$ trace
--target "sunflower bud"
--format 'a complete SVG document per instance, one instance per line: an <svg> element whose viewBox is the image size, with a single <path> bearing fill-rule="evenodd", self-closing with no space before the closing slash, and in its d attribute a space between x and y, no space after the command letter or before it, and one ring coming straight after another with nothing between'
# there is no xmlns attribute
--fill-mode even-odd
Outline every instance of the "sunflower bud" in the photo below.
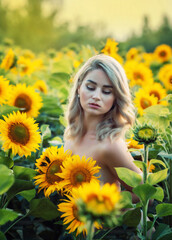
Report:
<svg viewBox="0 0 172 240"><path fill-rule="evenodd" d="M137 125L134 129L133 131L134 135L133 139L139 142L139 144L148 144L146 145L153 143L157 140L158 135L157 131L152 125L148 124L143 124L145 125Z"/></svg>

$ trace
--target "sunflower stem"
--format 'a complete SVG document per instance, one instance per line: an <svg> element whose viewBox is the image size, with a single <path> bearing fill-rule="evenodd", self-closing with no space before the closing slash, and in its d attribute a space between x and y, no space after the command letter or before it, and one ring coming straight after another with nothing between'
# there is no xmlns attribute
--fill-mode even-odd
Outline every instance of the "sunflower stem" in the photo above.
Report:
<svg viewBox="0 0 172 240"><path fill-rule="evenodd" d="M146 144L144 144L144 161L145 165L144 163L143 176L143 182L146 183L147 177L147 169L148 155L148 145Z"/></svg>
<svg viewBox="0 0 172 240"><path fill-rule="evenodd" d="M148 152L149 148L147 144L144 144L144 161L145 165L144 163L143 174L143 183L146 183L147 177L147 168L148 156ZM148 200L145 205L143 207L143 235L145 240L147 239L147 216L148 204Z"/></svg>
<svg viewBox="0 0 172 240"><path fill-rule="evenodd" d="M19 218L15 221L14 220L13 225L12 223L4 233L5 234L17 223L23 219L31 213L29 212L28 211L25 215Z"/></svg>
<svg viewBox="0 0 172 240"><path fill-rule="evenodd" d="M9 149L8 154L8 158L11 158L12 149Z"/></svg>
<svg viewBox="0 0 172 240"><path fill-rule="evenodd" d="M92 240L94 235L94 226L93 221L90 220L88 223L88 231L87 240Z"/></svg>

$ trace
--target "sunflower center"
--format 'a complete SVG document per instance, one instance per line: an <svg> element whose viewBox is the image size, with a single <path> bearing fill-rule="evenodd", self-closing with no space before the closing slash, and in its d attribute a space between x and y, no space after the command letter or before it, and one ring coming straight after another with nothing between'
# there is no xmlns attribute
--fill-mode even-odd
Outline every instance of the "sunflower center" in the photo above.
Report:
<svg viewBox="0 0 172 240"><path fill-rule="evenodd" d="M91 178L91 176L90 172L86 169L82 168L84 169L77 169L72 173L71 174L71 184L72 182L73 186L76 186L82 183L83 182L90 182Z"/></svg>
<svg viewBox="0 0 172 240"><path fill-rule="evenodd" d="M17 123L19 124L12 124L9 129L9 133L8 135L12 142L17 143L21 143L19 144L25 145L27 144L30 138L30 135L27 127L21 123Z"/></svg>
<svg viewBox="0 0 172 240"><path fill-rule="evenodd" d="M88 210L92 211L90 212L95 212L96 216L98 214L105 214L110 211L113 210L114 206L110 200L110 198L106 196L102 196L101 193L98 197L96 194L90 194L92 195L88 196L88 200L87 198L88 204L87 202Z"/></svg>
<svg viewBox="0 0 172 240"><path fill-rule="evenodd" d="M171 85L172 83L172 76L170 76L169 81Z"/></svg>
<svg viewBox="0 0 172 240"><path fill-rule="evenodd" d="M151 90L150 95L153 95L158 98L159 101L160 99L160 94L156 91L152 91Z"/></svg>
<svg viewBox="0 0 172 240"><path fill-rule="evenodd" d="M46 179L49 184L55 184L53 183L61 181L61 178L55 174L61 172L61 170L60 165L61 167L61 162L58 160L56 160L52 162L48 168L46 174Z"/></svg>
<svg viewBox="0 0 172 240"><path fill-rule="evenodd" d="M166 51L162 51L158 54L162 57L165 57L166 55Z"/></svg>
<svg viewBox="0 0 172 240"><path fill-rule="evenodd" d="M139 137L142 138L146 139L150 138L154 136L154 131L152 129L148 128L143 128L145 129L141 129L138 133Z"/></svg>
<svg viewBox="0 0 172 240"><path fill-rule="evenodd" d="M2 92L2 90L0 86L0 95Z"/></svg>
<svg viewBox="0 0 172 240"><path fill-rule="evenodd" d="M78 210L77 206L74 204L72 208L73 212L73 217L74 215L75 219L79 221Z"/></svg>
<svg viewBox="0 0 172 240"><path fill-rule="evenodd" d="M151 104L151 103L149 99L143 98L141 100L141 107L144 109L152 105Z"/></svg>
<svg viewBox="0 0 172 240"><path fill-rule="evenodd" d="M24 94L20 94L16 99L14 105L22 110L19 111L24 112L26 112L30 110L31 109L31 105L32 103L31 99L28 95Z"/></svg>
<svg viewBox="0 0 172 240"><path fill-rule="evenodd" d="M142 74L138 72L134 72L134 79L137 80L142 80L143 82L144 79Z"/></svg>

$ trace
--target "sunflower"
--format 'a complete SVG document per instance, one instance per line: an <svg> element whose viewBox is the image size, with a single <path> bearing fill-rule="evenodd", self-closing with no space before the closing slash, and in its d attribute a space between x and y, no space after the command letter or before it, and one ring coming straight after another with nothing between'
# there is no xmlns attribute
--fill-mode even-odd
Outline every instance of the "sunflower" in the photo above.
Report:
<svg viewBox="0 0 172 240"><path fill-rule="evenodd" d="M163 63L167 61L171 58L172 54L172 50L171 47L165 44L163 44L158 46L157 46L155 50L154 51L155 59L161 63Z"/></svg>
<svg viewBox="0 0 172 240"><path fill-rule="evenodd" d="M27 50L24 50L22 55L23 55L24 58L33 59L35 58L35 54L30 50L26 49Z"/></svg>
<svg viewBox="0 0 172 240"><path fill-rule="evenodd" d="M133 60L134 61L130 61L126 62L125 66L124 66L126 73L127 77L130 81L129 83L131 87L136 86L134 85L144 86L148 84L152 84L153 82L153 75L151 70L145 64L141 63L139 63Z"/></svg>
<svg viewBox="0 0 172 240"><path fill-rule="evenodd" d="M126 140L127 144L127 147L130 149L143 149L144 146L139 144L139 142L133 139L134 134L133 136L132 134L131 138Z"/></svg>
<svg viewBox="0 0 172 240"><path fill-rule="evenodd" d="M75 189L72 191L77 191L80 199L82 200L85 205L87 211L93 215L96 216L110 215L115 209L120 199L120 193L118 188L116 184L111 184L107 183L103 185L101 185L97 182L91 182L90 184L88 183L82 184L84 185L76 190Z"/></svg>
<svg viewBox="0 0 172 240"><path fill-rule="evenodd" d="M38 132L38 124L35 124L35 120L32 118L28 118L26 114L27 113L22 113L18 112L13 112L13 114L9 114L7 118L4 115L4 120L0 120L0 133L3 143L4 141L3 147L5 151L9 149L12 149L12 153L17 154L21 156L25 155L26 157L32 153L30 152L36 152L37 149L39 149L39 145L41 141L40 132Z"/></svg>
<svg viewBox="0 0 172 240"><path fill-rule="evenodd" d="M71 152L70 151L66 152L64 152L63 146L59 148L53 146L48 148L43 153L40 158L36 160L36 163L37 171L39 174L35 177L33 177L37 180L35 181L35 185L39 185L39 190L40 192L43 188L44 190L44 195L47 197L52 193L59 190L59 183L62 179L56 174L61 172L61 166L63 161L67 159L71 156Z"/></svg>
<svg viewBox="0 0 172 240"><path fill-rule="evenodd" d="M59 204L58 206L58 210L63 213L61 216L63 219L64 217L63 223L65 224L69 224L69 226L65 229L69 230L69 233L74 232L77 230L76 235L76 236L82 232L83 232L84 236L87 232L86 226L85 228L84 226L84 222L80 221L78 213L78 207L77 207L75 198L68 196L69 200L65 200L65 202Z"/></svg>
<svg viewBox="0 0 172 240"><path fill-rule="evenodd" d="M15 55L12 49L9 49L8 53L7 54L4 59L3 59L1 64L0 67L6 70L8 70L13 67L16 60L15 57Z"/></svg>
<svg viewBox="0 0 172 240"><path fill-rule="evenodd" d="M164 89L160 83L154 83L151 85L146 86L145 85L144 90L150 94L148 95L152 95L158 99L158 103L162 103L159 101L164 98L164 96L165 98L167 94L165 89Z"/></svg>
<svg viewBox="0 0 172 240"><path fill-rule="evenodd" d="M9 97L11 89L10 84L9 86L9 81L5 78L2 76L0 76L0 105L3 104L7 103L6 102Z"/></svg>
<svg viewBox="0 0 172 240"><path fill-rule="evenodd" d="M142 55L142 58L145 65L149 67L150 65L154 60L154 54L152 53L148 53L144 52Z"/></svg>
<svg viewBox="0 0 172 240"><path fill-rule="evenodd" d="M142 116L144 112L144 108L145 109L153 105L155 105L159 102L158 101L157 97L152 96L152 94L150 97L149 93L147 93L144 89L140 89L138 90L140 91L136 92L134 102L139 114Z"/></svg>
<svg viewBox="0 0 172 240"><path fill-rule="evenodd" d="M20 112L26 112L28 117L37 117L39 113L39 110L42 106L42 99L40 96L40 94L35 91L34 87L30 86L26 86L26 84L19 84L13 87L13 93L10 98L8 102L9 105L17 107L20 109Z"/></svg>
<svg viewBox="0 0 172 240"><path fill-rule="evenodd" d="M172 69L168 70L170 71L167 71L162 81L165 86L167 90L172 90Z"/></svg>
<svg viewBox="0 0 172 240"><path fill-rule="evenodd" d="M161 67L158 73L158 76L159 80L163 82L163 80L166 76L166 75L170 70L171 72L172 67L172 64L166 64L162 67Z"/></svg>
<svg viewBox="0 0 172 240"><path fill-rule="evenodd" d="M73 155L68 161L64 161L63 164L62 168L61 166L62 172L63 173L56 174L60 177L64 179L64 180L59 183L59 187L61 188L65 188L68 192L69 191L74 187L78 188L81 185L85 182L89 182L94 181L99 182L98 177L94 176L95 174L99 172L100 167L99 166L95 166L96 162L91 158L86 159L85 155L84 157L83 155L82 159L78 156L80 155Z"/></svg>
<svg viewBox="0 0 172 240"><path fill-rule="evenodd" d="M114 40L109 38L108 38L106 42L105 47L100 51L107 55L111 55L110 56L114 54L115 53L117 53L118 49L117 45L119 44Z"/></svg>
<svg viewBox="0 0 172 240"><path fill-rule="evenodd" d="M63 223L65 224L69 224L67 228L65 229L69 230L69 233L77 231L76 232L76 236L82 232L83 232L84 235L87 234L87 229L84 222L80 220L79 211L77 204L77 202L80 197L77 190L73 189L72 189L71 193L70 191L71 196L67 195L68 199L65 199L63 203L58 204L58 210L63 213L60 218L64 218ZM101 227L101 225L96 222L94 222L94 226L98 229L102 228Z"/></svg>
<svg viewBox="0 0 172 240"><path fill-rule="evenodd" d="M154 143L157 139L158 135L157 131L155 127L149 124L145 124L141 125L137 124L139 125L136 125L133 131L134 135L134 140L138 141L141 144L147 144Z"/></svg>
<svg viewBox="0 0 172 240"><path fill-rule="evenodd" d="M20 74L18 75L23 76L27 75L29 76L34 72L35 68L34 63L32 63L32 61L28 58L26 58L22 56L21 55L17 61L17 66L11 69L11 72L15 74Z"/></svg>
<svg viewBox="0 0 172 240"><path fill-rule="evenodd" d="M47 86L45 82L46 81L40 80L36 81L36 82L33 86L33 87L41 92L43 92L45 95L48 91Z"/></svg>
<svg viewBox="0 0 172 240"><path fill-rule="evenodd" d="M126 59L129 60L133 60L138 58L138 56L139 52L137 48L130 48L126 55Z"/></svg>
<svg viewBox="0 0 172 240"><path fill-rule="evenodd" d="M147 168L148 172L152 173L153 170L155 170L155 165L151 164L150 166L150 161L148 161L147 164Z"/></svg>

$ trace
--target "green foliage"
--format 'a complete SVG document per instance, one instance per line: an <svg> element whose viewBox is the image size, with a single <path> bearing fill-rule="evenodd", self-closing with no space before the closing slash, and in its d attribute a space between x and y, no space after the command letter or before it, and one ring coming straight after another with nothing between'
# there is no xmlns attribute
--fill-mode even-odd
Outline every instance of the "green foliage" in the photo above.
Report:
<svg viewBox="0 0 172 240"><path fill-rule="evenodd" d="M142 177L138 174L137 173L130 170L126 168L118 167L120 168L115 168L116 171L118 175L118 177L128 185L132 187L136 187L137 186L141 183Z"/></svg>
<svg viewBox="0 0 172 240"><path fill-rule="evenodd" d="M46 220L51 220L57 218L59 215L59 211L58 213L57 208L49 199L45 198L41 198L43 199L33 199L30 203L30 214L36 217L42 218Z"/></svg>
<svg viewBox="0 0 172 240"><path fill-rule="evenodd" d="M17 213L10 209L0 209L0 217L1 215L0 221L0 225L3 225L9 221L13 221L19 216L21 215Z"/></svg>
<svg viewBox="0 0 172 240"><path fill-rule="evenodd" d="M8 169L5 165L1 164L0 165L0 184L1 182L0 187L0 195L1 195L7 191L8 191L9 188L13 185L14 181L14 176L12 170Z"/></svg>

